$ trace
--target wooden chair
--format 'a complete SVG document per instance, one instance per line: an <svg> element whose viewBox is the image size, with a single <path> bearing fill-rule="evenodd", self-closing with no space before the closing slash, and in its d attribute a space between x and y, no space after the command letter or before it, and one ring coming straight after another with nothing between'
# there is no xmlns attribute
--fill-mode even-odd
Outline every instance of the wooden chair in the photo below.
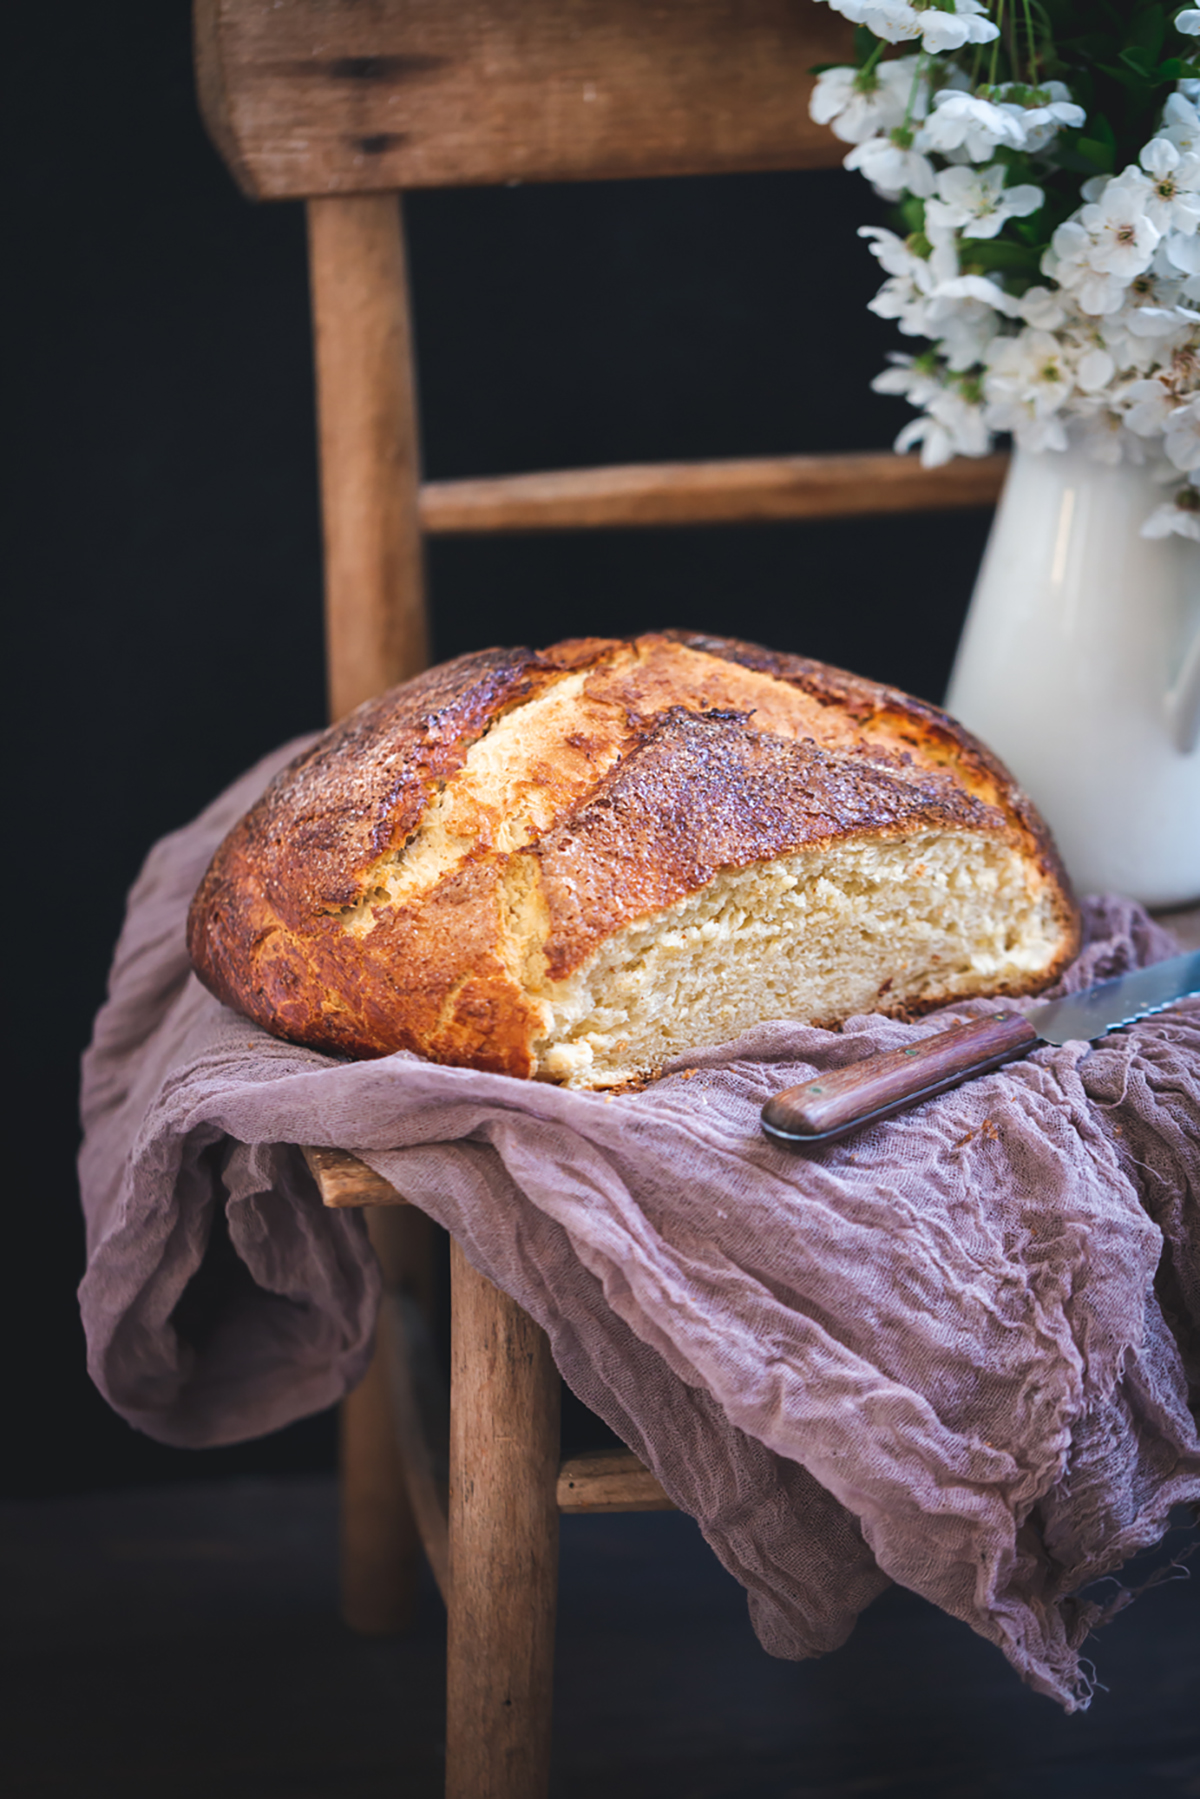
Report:
<svg viewBox="0 0 1200 1799"><path fill-rule="evenodd" d="M422 543L425 534L811 518L986 504L997 497L1005 459L955 462L936 472L885 452L596 469L422 483L400 194L413 187L802 169L836 165L844 149L806 114L812 64L849 58L849 26L814 0L379 0L196 0L196 53L201 109L218 150L248 197L307 202L318 393L330 708L334 718L427 663ZM540 1799L548 1787L558 1512L669 1507L654 1478L626 1451L558 1460L558 1378L542 1331L452 1248L452 1352L448 1439L428 1337L431 1223L353 1157L316 1149L305 1152L326 1204L365 1206L388 1292L370 1374L343 1407L343 1604L348 1623L369 1632L398 1628L411 1608L414 1556L423 1544L449 1610L447 1792L451 1799Z"/></svg>

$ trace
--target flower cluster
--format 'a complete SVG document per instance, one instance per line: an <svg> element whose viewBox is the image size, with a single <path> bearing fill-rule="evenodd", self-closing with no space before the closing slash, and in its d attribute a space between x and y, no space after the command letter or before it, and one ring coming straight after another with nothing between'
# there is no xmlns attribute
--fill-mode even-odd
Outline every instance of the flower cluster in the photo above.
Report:
<svg viewBox="0 0 1200 1799"><path fill-rule="evenodd" d="M915 355L895 354L874 387L905 398L920 411L896 439L898 451L918 446L926 465L987 453L1001 431L1032 450L1059 450L1081 442L1102 462L1151 461L1164 484L1164 500L1142 527L1148 536L1176 533L1200 542L1200 115L1199 6L1170 13L1152 0L1133 0L1123 24L1127 41L1102 42L1088 0L1038 0L980 0L828 0L857 25L858 65L820 70L811 101L811 114L851 147L844 161L897 208L896 229L861 228L886 277L871 309L930 346Z"/></svg>

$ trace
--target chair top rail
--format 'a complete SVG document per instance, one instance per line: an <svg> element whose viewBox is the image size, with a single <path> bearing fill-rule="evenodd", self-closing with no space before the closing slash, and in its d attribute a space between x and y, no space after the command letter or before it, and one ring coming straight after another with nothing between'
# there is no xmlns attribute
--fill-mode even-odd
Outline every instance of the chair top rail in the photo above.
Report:
<svg viewBox="0 0 1200 1799"><path fill-rule="evenodd" d="M845 148L807 116L812 64L851 60L851 26L818 0L458 0L195 0L196 65L201 107L210 134L245 194L256 199L282 199L446 186L729 173L836 166Z"/></svg>

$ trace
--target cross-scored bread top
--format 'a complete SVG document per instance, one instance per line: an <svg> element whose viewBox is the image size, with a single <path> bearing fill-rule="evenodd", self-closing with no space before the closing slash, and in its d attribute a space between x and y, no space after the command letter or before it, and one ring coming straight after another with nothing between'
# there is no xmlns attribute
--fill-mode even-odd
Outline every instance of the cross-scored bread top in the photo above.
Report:
<svg viewBox="0 0 1200 1799"><path fill-rule="evenodd" d="M766 1017L795 1016L833 1025L855 1010L915 1011L968 993L1033 992L1053 978L1077 947L1077 915L1043 823L1000 765L942 712L898 692L804 659L682 631L625 640L572 640L542 652L488 650L441 666L361 707L280 774L220 848L191 907L188 944L200 978L220 997L278 1035L354 1057L408 1049L445 1061L590 1085L618 1085L690 1047L722 1040Z"/></svg>

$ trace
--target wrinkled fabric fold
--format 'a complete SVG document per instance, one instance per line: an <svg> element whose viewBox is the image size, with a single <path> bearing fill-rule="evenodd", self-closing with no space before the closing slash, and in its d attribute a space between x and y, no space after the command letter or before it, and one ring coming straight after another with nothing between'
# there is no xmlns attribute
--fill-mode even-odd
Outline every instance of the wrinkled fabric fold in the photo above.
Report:
<svg viewBox="0 0 1200 1799"><path fill-rule="evenodd" d="M430 1064L405 1053L351 1064L275 1040L218 1004L190 974L182 935L188 902L217 843L299 744L264 760L189 826L156 846L135 888L84 1073L81 1173L89 1258L80 1293L91 1375L114 1408L163 1442L196 1446L243 1440L334 1402L363 1374L380 1294L377 1268L358 1214L323 1209L297 1144L349 1149L457 1236L472 1261L544 1325L566 1381L652 1469L747 1590L756 1631L771 1653L800 1658L834 1648L889 1579L923 1594L997 1644L1025 1679L1072 1710L1089 1698L1078 1648L1100 1611L1081 1590L1160 1538L1172 1505L1200 1501L1200 1008L1193 1002L1089 1045L1048 1048L834 1146L793 1157L761 1137L758 1110L774 1090L978 1013L986 1002L964 1003L913 1026L862 1016L835 1033L777 1021L689 1058L640 1093L611 1097ZM1063 991L1174 953L1175 943L1134 904L1111 898L1087 902L1085 945Z"/></svg>

